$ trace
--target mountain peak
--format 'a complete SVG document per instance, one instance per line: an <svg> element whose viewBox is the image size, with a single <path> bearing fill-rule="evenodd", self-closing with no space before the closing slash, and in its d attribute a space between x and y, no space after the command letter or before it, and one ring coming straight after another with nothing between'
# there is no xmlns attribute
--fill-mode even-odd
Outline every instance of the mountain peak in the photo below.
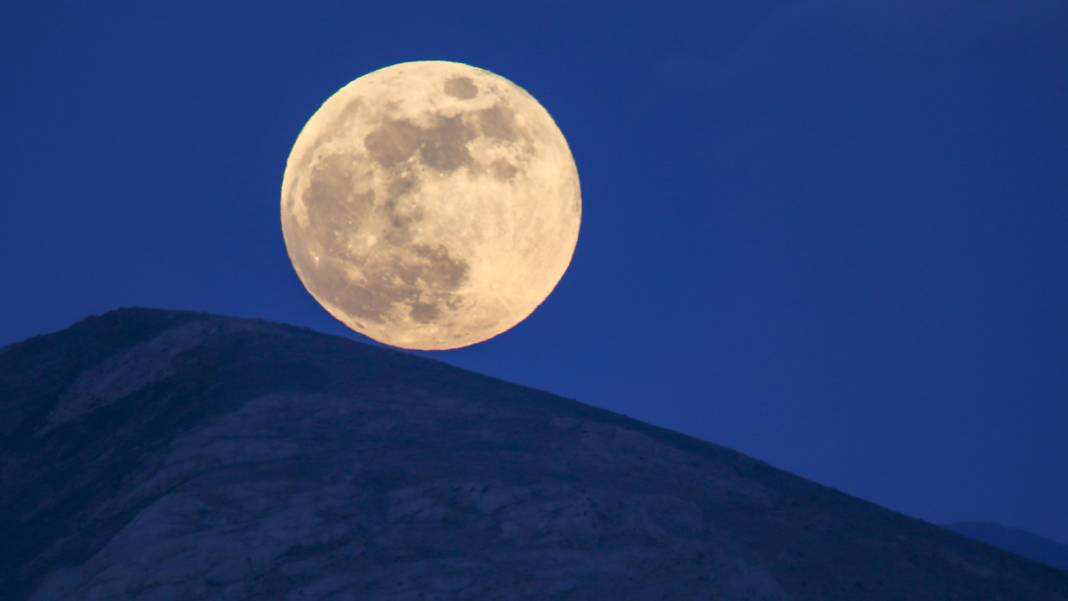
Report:
<svg viewBox="0 0 1068 601"><path fill-rule="evenodd" d="M0 533L0 587L16 599L417 599L742 599L774 601L852 599L979 599L1068 601L1068 576L772 468L736 452L560 397L454 368L439 362L279 324L189 312L128 308L87 319L63 331L0 349Z"/></svg>

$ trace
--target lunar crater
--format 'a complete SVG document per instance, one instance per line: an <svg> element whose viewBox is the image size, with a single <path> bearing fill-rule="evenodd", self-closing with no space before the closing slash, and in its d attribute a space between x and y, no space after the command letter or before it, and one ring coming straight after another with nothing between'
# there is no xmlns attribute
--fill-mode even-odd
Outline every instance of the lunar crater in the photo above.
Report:
<svg viewBox="0 0 1068 601"><path fill-rule="evenodd" d="M500 103L489 108L481 110L477 114L479 125L483 134L491 138L507 141L511 141L517 139L517 128L513 112L504 108Z"/></svg>
<svg viewBox="0 0 1068 601"><path fill-rule="evenodd" d="M465 100L475 98L478 94L478 88L469 78L461 76L454 76L446 80L444 86L445 93L453 97Z"/></svg>
<svg viewBox="0 0 1068 601"><path fill-rule="evenodd" d="M490 165L493 176L497 179L503 181L514 179L519 170L515 165L502 158L498 158Z"/></svg>
<svg viewBox="0 0 1068 601"><path fill-rule="evenodd" d="M364 138L364 145L371 157L382 166L389 168L395 167L417 156L422 164L440 172L450 172L473 163L466 144L477 137L478 133L466 124L462 116L434 114L433 124L428 127L421 127L405 119L392 120L375 129Z"/></svg>
<svg viewBox="0 0 1068 601"><path fill-rule="evenodd" d="M423 131L420 148L420 157L425 164L437 170L448 172L453 171L465 165L471 164L472 158L467 148L467 143L476 137L476 133L466 126L460 116L446 117L438 114L435 119L435 125Z"/></svg>
<svg viewBox="0 0 1068 601"><path fill-rule="evenodd" d="M384 167L392 167L406 160L414 154L419 148L421 140L421 132L419 128L407 120L400 119L385 123L367 135L364 140L365 147L373 159Z"/></svg>

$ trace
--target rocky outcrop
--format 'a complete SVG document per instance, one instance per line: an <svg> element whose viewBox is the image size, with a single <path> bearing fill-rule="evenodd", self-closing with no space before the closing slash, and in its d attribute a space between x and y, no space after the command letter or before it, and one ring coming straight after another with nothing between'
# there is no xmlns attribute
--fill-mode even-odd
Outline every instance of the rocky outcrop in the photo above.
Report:
<svg viewBox="0 0 1068 601"><path fill-rule="evenodd" d="M494 599L935 600L956 599L1068 601L1067 575L784 473L738 453L578 403L404 354L277 324L179 312L121 310L0 350L0 588L14 600L102 599L390 599Z"/></svg>

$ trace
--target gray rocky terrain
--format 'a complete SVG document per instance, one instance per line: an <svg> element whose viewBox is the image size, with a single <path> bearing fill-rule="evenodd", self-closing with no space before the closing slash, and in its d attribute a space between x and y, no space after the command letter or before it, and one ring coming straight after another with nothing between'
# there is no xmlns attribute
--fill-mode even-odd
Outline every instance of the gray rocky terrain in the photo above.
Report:
<svg viewBox="0 0 1068 601"><path fill-rule="evenodd" d="M730 450L556 396L408 355L288 326L185 312L126 309L87 319L64 331L0 349L0 598L7 600L394 600L511 599L792 601L895 600L1068 601L1068 575L807 481Z"/></svg>

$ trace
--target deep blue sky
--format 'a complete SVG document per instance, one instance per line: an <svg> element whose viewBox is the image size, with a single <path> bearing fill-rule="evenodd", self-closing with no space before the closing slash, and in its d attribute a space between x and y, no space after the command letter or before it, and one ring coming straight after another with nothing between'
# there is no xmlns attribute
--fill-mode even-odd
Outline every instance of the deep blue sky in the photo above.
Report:
<svg viewBox="0 0 1068 601"><path fill-rule="evenodd" d="M574 263L555 293L529 320L496 340L434 358L587 402L742 450L778 466L912 515L935 521L992 520L1068 541L1068 34L1068 3L1056 0L749 1L745 2L539 3L246 3L40 2L8 7L0 29L3 191L0 197L0 344L61 328L91 313L131 304L270 318L345 334L302 288L287 259L279 225L279 191L286 155L304 122L332 92L363 73L404 60L450 59L488 68L526 87L553 114L572 146L584 188L584 223Z"/></svg>

